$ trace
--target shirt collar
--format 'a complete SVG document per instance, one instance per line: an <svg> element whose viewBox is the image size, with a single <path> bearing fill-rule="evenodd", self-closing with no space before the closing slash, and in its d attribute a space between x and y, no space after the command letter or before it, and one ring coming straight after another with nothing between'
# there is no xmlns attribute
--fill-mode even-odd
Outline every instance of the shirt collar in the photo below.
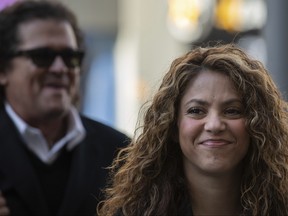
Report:
<svg viewBox="0 0 288 216"><path fill-rule="evenodd" d="M5 107L6 111L12 120L15 124L16 127L20 133L21 134L23 134L28 126L14 111L11 106L8 102L5 102Z"/></svg>
<svg viewBox="0 0 288 216"><path fill-rule="evenodd" d="M35 133L39 133L42 137L42 134L39 129L30 126L16 113L8 102L6 102L5 107L6 111L12 120L15 124L20 134L28 148L34 152L41 160L46 162L50 162L55 160L56 156L59 152L65 145L68 150L72 150L76 146L85 138L86 132L81 120L80 116L78 112L75 107L71 107L70 112L69 110L68 130L65 136L55 143L55 144L50 150L45 153L41 150L35 150L40 147L34 146L28 134Z"/></svg>

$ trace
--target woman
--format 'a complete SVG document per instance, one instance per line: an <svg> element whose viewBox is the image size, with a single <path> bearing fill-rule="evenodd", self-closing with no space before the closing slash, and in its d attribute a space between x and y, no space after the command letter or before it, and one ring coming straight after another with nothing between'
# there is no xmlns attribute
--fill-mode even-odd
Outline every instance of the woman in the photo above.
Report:
<svg viewBox="0 0 288 216"><path fill-rule="evenodd" d="M131 144L121 152L115 160L111 171L112 176L110 184L105 191L107 197L98 207L98 215L123 215L127 216L146 215L276 215L288 215L288 108L263 64L251 58L235 45L230 44L206 48L198 48L175 60L172 64L152 102L144 114L144 123L136 132Z"/></svg>

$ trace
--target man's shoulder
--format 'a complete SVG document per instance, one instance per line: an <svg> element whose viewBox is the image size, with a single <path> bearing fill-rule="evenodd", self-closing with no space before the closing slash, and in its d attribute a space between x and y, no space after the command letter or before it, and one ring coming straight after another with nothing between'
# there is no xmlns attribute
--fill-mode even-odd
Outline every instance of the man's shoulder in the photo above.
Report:
<svg viewBox="0 0 288 216"><path fill-rule="evenodd" d="M125 134L114 128L99 121L95 120L83 115L84 114L80 114L80 117L87 134L88 135L90 136L105 137L109 139L120 139L124 140L129 138L125 135Z"/></svg>
<svg viewBox="0 0 288 216"><path fill-rule="evenodd" d="M110 126L106 124L96 120L88 117L82 114L80 114L80 117L84 127L85 127L86 130L103 130L112 131L116 133L121 133L121 132Z"/></svg>

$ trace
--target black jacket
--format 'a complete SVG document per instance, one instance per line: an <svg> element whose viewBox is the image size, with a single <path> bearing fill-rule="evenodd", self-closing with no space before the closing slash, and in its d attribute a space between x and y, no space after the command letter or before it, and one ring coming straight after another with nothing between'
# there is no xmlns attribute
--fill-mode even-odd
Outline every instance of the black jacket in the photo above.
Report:
<svg viewBox="0 0 288 216"><path fill-rule="evenodd" d="M81 116L82 121L87 133L85 139L73 151L73 157L71 163L70 177L66 187L66 193L63 195L64 199L57 215L66 216L74 216L95 215L97 202L99 198L100 188L104 187L106 183L107 171L106 167L110 165L115 154L116 149L125 145L128 141L125 135L111 128L100 123ZM32 165L27 155L27 151L23 148L23 143L15 126L3 108L0 111L0 189L6 199L12 215L43 216L48 214L48 207L43 196L43 192Z"/></svg>

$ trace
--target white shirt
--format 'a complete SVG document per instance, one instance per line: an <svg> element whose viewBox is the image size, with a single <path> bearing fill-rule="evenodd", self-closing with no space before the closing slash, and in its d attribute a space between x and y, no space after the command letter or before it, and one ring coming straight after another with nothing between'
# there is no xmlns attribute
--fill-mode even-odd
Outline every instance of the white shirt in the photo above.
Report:
<svg viewBox="0 0 288 216"><path fill-rule="evenodd" d="M48 144L44 137L42 133L39 129L32 127L22 120L20 116L16 114L10 105L6 101L5 108L8 114L16 126L22 137L26 146L30 150L42 161L47 164L53 163L57 158L61 150L65 145L68 151L69 151L79 144L85 138L86 132L82 123L79 115L75 107L71 107L69 115L68 126L68 130L65 136L58 141L53 145L51 149L49 149Z"/></svg>

